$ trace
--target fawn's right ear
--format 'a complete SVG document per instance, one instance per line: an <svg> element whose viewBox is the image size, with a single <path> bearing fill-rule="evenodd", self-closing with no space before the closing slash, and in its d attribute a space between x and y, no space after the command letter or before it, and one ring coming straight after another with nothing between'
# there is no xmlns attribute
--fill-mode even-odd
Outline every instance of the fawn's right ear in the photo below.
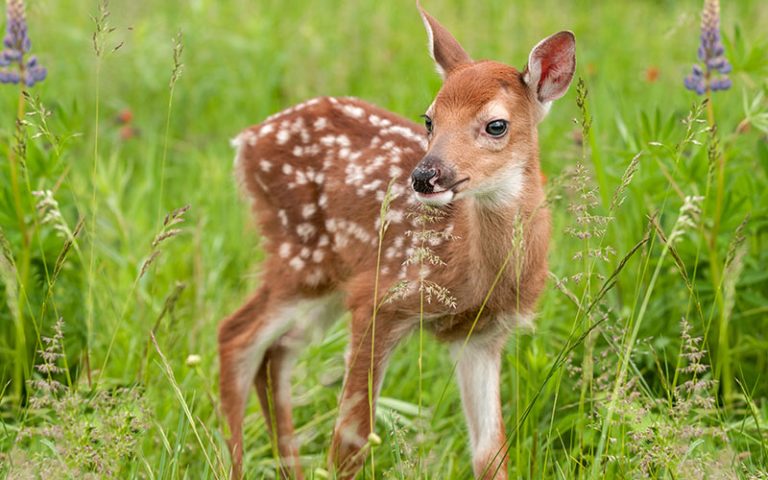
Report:
<svg viewBox="0 0 768 480"><path fill-rule="evenodd" d="M443 26L423 9L417 1L417 6L420 12L428 37L428 45L430 54L434 61L438 72L444 80L457 66L473 61L457 41Z"/></svg>
<svg viewBox="0 0 768 480"><path fill-rule="evenodd" d="M528 63L523 73L523 79L541 106L545 115L553 101L561 97L566 93L574 75L576 63L575 52L575 38L573 33L569 31L562 31L544 39L531 50Z"/></svg>

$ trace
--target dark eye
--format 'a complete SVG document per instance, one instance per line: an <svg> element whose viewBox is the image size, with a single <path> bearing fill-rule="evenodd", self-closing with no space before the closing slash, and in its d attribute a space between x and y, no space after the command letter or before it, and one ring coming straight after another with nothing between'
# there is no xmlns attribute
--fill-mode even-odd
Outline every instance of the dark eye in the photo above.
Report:
<svg viewBox="0 0 768 480"><path fill-rule="evenodd" d="M424 124L426 129L429 134L431 134L433 130L433 123L431 118L427 115L423 115L421 116L424 120Z"/></svg>
<svg viewBox="0 0 768 480"><path fill-rule="evenodd" d="M500 137L504 135L507 131L508 127L508 122L504 120L495 120L490 122L486 125L485 132L494 137Z"/></svg>

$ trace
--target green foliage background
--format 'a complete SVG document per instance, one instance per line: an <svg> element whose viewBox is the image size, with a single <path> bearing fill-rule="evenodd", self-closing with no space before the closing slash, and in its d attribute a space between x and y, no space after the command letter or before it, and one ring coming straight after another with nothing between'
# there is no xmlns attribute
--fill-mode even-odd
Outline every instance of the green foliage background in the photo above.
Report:
<svg viewBox="0 0 768 480"><path fill-rule="evenodd" d="M95 37L104 55L94 54L96 2L35 0L26 6L34 52L49 70L48 80L33 88L27 106L20 204L15 206L10 179L19 89L0 84L0 219L4 254L0 277L0 471L11 478L54 477L224 478L227 474L226 431L218 412L216 325L256 288L261 257L258 234L234 186L229 138L274 112L316 95L355 95L416 120L439 88L419 16L412 1L284 1L206 0L110 3L107 30ZM768 6L761 0L723 1L722 22L726 54L734 66L733 87L711 99L718 134L710 136L704 110L700 122L683 123L700 98L682 87L699 45L699 1L538 1L492 2L433 0L424 4L476 58L498 59L522 68L530 48L546 35L565 28L576 33L578 69L588 91L584 112L577 105L576 83L540 127L541 158L555 203L550 268L562 287L553 278L541 303L536 332L515 335L505 352L502 390L513 478L652 477L675 478L765 477L768 464L768 251L767 142ZM424 347L423 418L417 418L419 344L413 338L396 353L385 381L377 428L385 441L375 449L376 469L366 468L365 478L469 478L471 470L458 393L448 374L451 361L445 348L428 338ZM295 416L308 475L323 466L343 373L344 321L304 353L294 375ZM274 478L274 457L254 398L246 422L246 464L250 478ZM577 253L591 247L567 232L577 226L570 206L586 202L591 214L612 216L600 245L615 250L605 261ZM697 343L680 334L684 316L705 352L704 386L691 394L702 400L686 411L678 388L691 378L685 353ZM70 232L81 218L84 226L64 258L66 239L38 213L32 191L51 189ZM63 319L64 372L48 377L35 370L58 317ZM648 220L653 217L667 238L674 230L685 197L699 195L702 212L669 249ZM152 247L167 212L189 204L179 233ZM608 208L632 159L641 154L621 207ZM631 257L605 296L597 294L622 260L647 234L650 239ZM183 32L182 73L170 90L176 32ZM723 158L724 195L716 199L716 164ZM48 394L34 380L62 382L67 390ZM127 126L117 118L128 110L133 117ZM160 252L142 276L142 267L155 251ZM581 162L589 179L572 174ZM581 129L586 110L592 128ZM589 316L584 307L593 300L597 306ZM736 229L747 218L738 243Z"/></svg>

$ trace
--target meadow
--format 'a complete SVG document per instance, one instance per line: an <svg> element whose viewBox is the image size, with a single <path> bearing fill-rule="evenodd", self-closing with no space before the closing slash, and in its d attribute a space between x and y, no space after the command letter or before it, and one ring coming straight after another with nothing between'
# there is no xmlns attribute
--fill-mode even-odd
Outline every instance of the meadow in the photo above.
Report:
<svg viewBox="0 0 768 480"><path fill-rule="evenodd" d="M257 288L262 254L257 230L233 180L231 139L242 129L283 108L318 95L355 95L417 121L440 87L414 1L167 0L151 2L29 0L26 13L33 53L47 70L47 78L30 88L0 83L0 476L14 478L228 478L227 432L218 406L217 324ZM702 2L689 0L483 2L460 0L424 0L424 7L450 29L471 55L523 67L531 47L548 34L570 28L577 37L577 79L540 127L541 160L554 221L549 282L538 311L535 330L513 334L503 357L502 395L512 478L768 478L768 130L768 4L761 0L722 1L720 18L725 55L732 66L730 89L699 96L682 84L697 59ZM432 338L415 335L394 353L376 417L377 444L360 478L463 479L472 476L467 434L447 349ZM342 316L330 332L301 355L293 375L294 414L307 478L334 478L324 470L343 374L347 316ZM276 460L254 395L246 415L244 463L248 478L276 478Z"/></svg>

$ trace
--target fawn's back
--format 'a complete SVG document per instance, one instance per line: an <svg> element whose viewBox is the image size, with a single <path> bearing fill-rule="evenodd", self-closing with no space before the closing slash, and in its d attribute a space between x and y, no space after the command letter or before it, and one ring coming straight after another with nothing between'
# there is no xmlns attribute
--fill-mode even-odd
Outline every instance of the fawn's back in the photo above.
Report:
<svg viewBox="0 0 768 480"><path fill-rule="evenodd" d="M236 173L253 204L268 254L285 265L284 275L311 292L319 293L337 288L357 272L375 268L380 224L379 211L388 189L393 201L386 218L389 225L384 248L382 276L401 274L402 255L411 244L404 234L414 224L405 212L418 204L408 192L408 175L423 156L426 145L424 128L387 111L353 98L322 97L313 99L272 116L260 124L246 130L237 137Z"/></svg>

